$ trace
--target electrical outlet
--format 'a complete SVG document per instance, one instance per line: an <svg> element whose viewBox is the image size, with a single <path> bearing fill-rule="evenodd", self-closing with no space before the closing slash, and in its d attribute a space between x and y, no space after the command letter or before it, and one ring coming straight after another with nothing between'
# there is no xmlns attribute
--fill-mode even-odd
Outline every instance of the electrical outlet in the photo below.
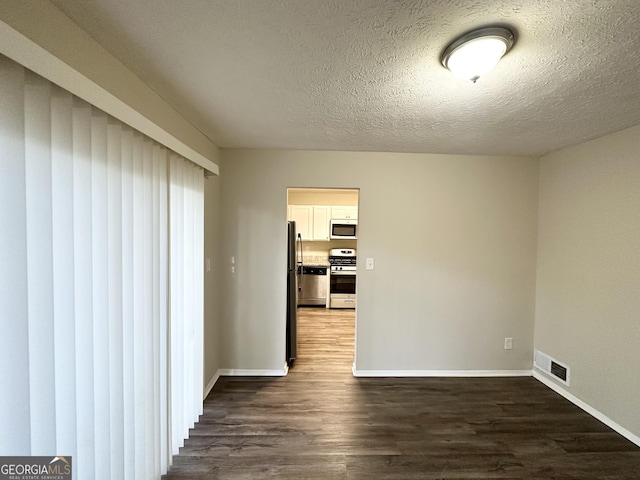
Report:
<svg viewBox="0 0 640 480"><path fill-rule="evenodd" d="M504 348L505 350L509 350L513 348L513 339L510 337L505 337L504 342Z"/></svg>

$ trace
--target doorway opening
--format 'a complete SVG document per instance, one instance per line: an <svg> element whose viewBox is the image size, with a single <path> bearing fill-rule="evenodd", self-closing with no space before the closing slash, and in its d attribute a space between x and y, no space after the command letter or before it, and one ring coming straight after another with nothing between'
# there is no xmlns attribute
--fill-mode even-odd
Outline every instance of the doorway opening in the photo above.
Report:
<svg viewBox="0 0 640 480"><path fill-rule="evenodd" d="M358 230L359 189L313 188L287 188L287 217L289 232L288 246L289 252L287 315L287 363L293 372L351 372L355 354L355 337L357 302L357 275L356 271Z"/></svg>

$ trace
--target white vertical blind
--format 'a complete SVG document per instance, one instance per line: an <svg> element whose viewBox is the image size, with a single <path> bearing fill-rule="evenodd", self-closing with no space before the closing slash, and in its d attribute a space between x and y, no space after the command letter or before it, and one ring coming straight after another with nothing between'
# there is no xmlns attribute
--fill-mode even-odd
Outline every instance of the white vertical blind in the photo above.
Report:
<svg viewBox="0 0 640 480"><path fill-rule="evenodd" d="M4 57L0 59L0 331L0 455L73 455L74 479L158 479L168 468L171 453L176 453L202 410L203 198L203 170L99 110Z"/></svg>

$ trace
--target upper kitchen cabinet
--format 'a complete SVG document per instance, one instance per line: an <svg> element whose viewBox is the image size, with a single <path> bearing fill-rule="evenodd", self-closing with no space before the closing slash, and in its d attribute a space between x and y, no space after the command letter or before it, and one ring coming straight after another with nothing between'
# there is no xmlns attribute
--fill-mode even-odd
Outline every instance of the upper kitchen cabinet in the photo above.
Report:
<svg viewBox="0 0 640 480"><path fill-rule="evenodd" d="M289 208L289 220L296 222L296 232L301 235L302 240L312 240L313 220L313 207L305 205L291 205Z"/></svg>
<svg viewBox="0 0 640 480"><path fill-rule="evenodd" d="M332 206L331 209L331 219L358 219L358 206Z"/></svg>
<svg viewBox="0 0 640 480"><path fill-rule="evenodd" d="M296 222L296 230L301 236L302 240L313 241L329 241L329 225L330 221L331 207L325 206L297 205L291 205L288 207L289 219Z"/></svg>
<svg viewBox="0 0 640 480"><path fill-rule="evenodd" d="M313 206L313 240L320 241L330 241L330 221L331 207L325 206Z"/></svg>

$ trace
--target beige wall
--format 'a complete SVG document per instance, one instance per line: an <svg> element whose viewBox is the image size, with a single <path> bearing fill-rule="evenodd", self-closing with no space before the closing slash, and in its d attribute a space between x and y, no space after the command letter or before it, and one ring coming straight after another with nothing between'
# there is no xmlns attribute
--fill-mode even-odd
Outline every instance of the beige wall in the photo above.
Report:
<svg viewBox="0 0 640 480"><path fill-rule="evenodd" d="M220 230L221 214L221 178L217 176L212 176L205 179L205 217L204 221L205 229L204 250L205 266L209 259L210 270L204 272L204 382L205 388L221 367L220 360L220 350L221 342L220 320L222 312L222 260L221 255L222 235Z"/></svg>
<svg viewBox="0 0 640 480"><path fill-rule="evenodd" d="M357 370L526 370L531 368L534 309L538 163L536 159L520 157L457 156L377 153L222 150L223 246L223 285L224 289L222 367L238 369L283 369L285 348L286 226L287 187L360 188L358 258L375 257L376 271L366 271L362 261L358 272ZM514 337L514 350L503 349L504 337ZM235 257L235 274L231 274L231 256Z"/></svg>
<svg viewBox="0 0 640 480"><path fill-rule="evenodd" d="M640 390L640 125L543 157L540 169L539 247L537 277L535 347L569 366L571 370L571 384L567 390L635 434L640 436L640 415L638 411Z"/></svg>

